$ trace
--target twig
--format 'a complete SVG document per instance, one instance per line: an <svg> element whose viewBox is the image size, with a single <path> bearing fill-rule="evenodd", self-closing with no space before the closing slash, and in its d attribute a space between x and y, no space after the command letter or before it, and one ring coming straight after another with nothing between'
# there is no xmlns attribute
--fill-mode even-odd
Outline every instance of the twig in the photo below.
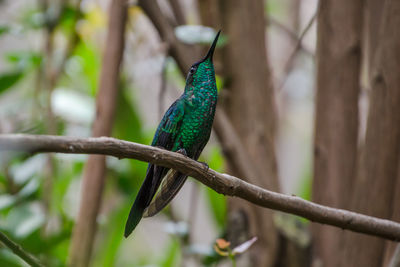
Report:
<svg viewBox="0 0 400 267"><path fill-rule="evenodd" d="M23 260L30 265L34 267L42 267L45 265L43 265L34 257L29 253L24 250L21 246L8 238L4 233L0 232L0 240L2 243L13 251L13 253L20 257Z"/></svg>
<svg viewBox="0 0 400 267"><path fill-rule="evenodd" d="M308 32L316 19L317 15L316 11L313 16L310 19L308 23L300 35L294 48L287 61L284 66L283 73L283 80L278 88L278 92L279 91L283 88L283 86L286 81L287 76L290 70L295 57L298 51L302 46L302 42L305 36Z"/></svg>
<svg viewBox="0 0 400 267"><path fill-rule="evenodd" d="M309 49L310 48L305 47L301 41L299 42L300 39L303 39L303 37L299 36L285 25L280 22L277 20L271 17L269 17L268 20L269 25L270 25L273 27L275 27L285 33L292 41L296 42L296 46L300 46L298 47L298 51L300 49L309 56L312 57L314 57L314 52ZM307 32L308 30L306 26Z"/></svg>
<svg viewBox="0 0 400 267"><path fill-rule="evenodd" d="M177 170L194 178L219 193L230 196L242 198L256 205L293 214L306 218L311 221L330 225L360 233L376 236L395 241L400 241L400 224L389 220L381 219L345 210L332 208L307 201L296 196L290 196L270 191L246 182L239 178L226 174L222 174L206 167L202 164L180 154L154 147L107 137L89 138L80 138L44 135L5 134L0 136L0 151L24 151L32 153L53 152L79 154L97 154L113 156L119 158L132 158Z"/></svg>
<svg viewBox="0 0 400 267"><path fill-rule="evenodd" d="M170 5L175 17L175 19L178 25L182 25L186 24L186 21L184 13L178 0L169 0Z"/></svg>

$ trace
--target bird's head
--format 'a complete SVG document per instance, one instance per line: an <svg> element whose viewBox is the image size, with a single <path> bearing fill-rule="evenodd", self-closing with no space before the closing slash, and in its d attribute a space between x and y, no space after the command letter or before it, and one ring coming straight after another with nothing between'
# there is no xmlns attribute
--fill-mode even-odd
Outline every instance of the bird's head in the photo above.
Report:
<svg viewBox="0 0 400 267"><path fill-rule="evenodd" d="M213 63L213 56L215 49L220 34L220 30L216 36L206 56L201 60L192 65L188 73L186 81L186 86L185 91L191 91L197 88L207 87L215 84L215 75Z"/></svg>

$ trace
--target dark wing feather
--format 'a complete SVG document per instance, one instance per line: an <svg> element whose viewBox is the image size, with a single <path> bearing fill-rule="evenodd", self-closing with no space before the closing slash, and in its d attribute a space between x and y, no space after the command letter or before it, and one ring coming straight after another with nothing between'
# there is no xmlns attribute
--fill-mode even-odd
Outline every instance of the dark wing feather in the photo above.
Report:
<svg viewBox="0 0 400 267"><path fill-rule="evenodd" d="M125 229L124 237L128 237L133 230L134 230L141 219L144 211L149 205L158 189L163 178L169 169L151 164L149 164L145 179L140 189L133 205L130 211ZM157 130L152 143L153 146L163 147L168 150L171 150L174 144L177 133L182 122L184 109L183 104L178 100L174 102L165 114Z"/></svg>
<svg viewBox="0 0 400 267"><path fill-rule="evenodd" d="M150 217L155 215L159 212L166 206L170 203L182 187L188 176L173 170L165 176L161 185L161 190L157 194L154 199L146 209L144 210L143 217Z"/></svg>
<svg viewBox="0 0 400 267"><path fill-rule="evenodd" d="M159 190L154 198L148 207L144 210L143 217L150 217L155 215L159 212L172 201L172 200L180 190L187 179L187 175L185 175L174 170L168 173L161 183L161 190ZM193 159L197 160L205 146L205 143L199 146L195 151Z"/></svg>

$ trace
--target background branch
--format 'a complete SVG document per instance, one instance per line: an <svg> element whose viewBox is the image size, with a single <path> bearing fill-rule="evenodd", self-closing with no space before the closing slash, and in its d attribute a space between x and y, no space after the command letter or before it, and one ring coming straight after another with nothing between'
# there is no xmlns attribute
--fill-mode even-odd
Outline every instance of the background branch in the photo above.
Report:
<svg viewBox="0 0 400 267"><path fill-rule="evenodd" d="M256 205L297 215L318 223L327 224L352 231L380 237L396 241L400 240L400 224L392 221L377 218L341 209L336 209L313 203L295 196L290 196L270 191L259 187L233 176L219 173L204 166L203 164L177 153L149 146L107 137L89 138L79 138L43 135L6 134L0 136L0 151L24 151L32 153L53 152L79 154L97 154L113 156L119 158L132 158L175 169L192 177L219 193L230 196L242 198Z"/></svg>
<svg viewBox="0 0 400 267"><path fill-rule="evenodd" d="M99 87L96 98L96 117L92 129L92 136L109 136L112 131L118 93L118 87L120 75L120 67L123 55L125 38L124 38L127 15L127 5L125 0L113 0L110 5L109 16L108 29L103 57L102 69L99 79ZM106 162L104 156L92 155L88 159L83 172L82 193L77 221L73 231L70 249L69 262L69 266L88 266L89 264L97 225L96 220L101 204L103 190L106 171Z"/></svg>
<svg viewBox="0 0 400 267"><path fill-rule="evenodd" d="M14 253L27 263L34 267L43 267L43 265L35 258L27 252L19 245L8 238L4 233L0 232L0 242L1 242L6 246L11 249Z"/></svg>

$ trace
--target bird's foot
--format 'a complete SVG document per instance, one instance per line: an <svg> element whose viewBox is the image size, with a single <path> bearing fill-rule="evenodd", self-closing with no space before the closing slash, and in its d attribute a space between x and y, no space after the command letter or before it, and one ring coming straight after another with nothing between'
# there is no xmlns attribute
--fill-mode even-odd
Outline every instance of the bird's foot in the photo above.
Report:
<svg viewBox="0 0 400 267"><path fill-rule="evenodd" d="M175 152L178 153L179 153L185 156L187 156L187 153L185 149L183 148L180 149Z"/></svg>
<svg viewBox="0 0 400 267"><path fill-rule="evenodd" d="M209 165L205 162L198 161L199 163L203 165L206 169L207 172L209 169Z"/></svg>

